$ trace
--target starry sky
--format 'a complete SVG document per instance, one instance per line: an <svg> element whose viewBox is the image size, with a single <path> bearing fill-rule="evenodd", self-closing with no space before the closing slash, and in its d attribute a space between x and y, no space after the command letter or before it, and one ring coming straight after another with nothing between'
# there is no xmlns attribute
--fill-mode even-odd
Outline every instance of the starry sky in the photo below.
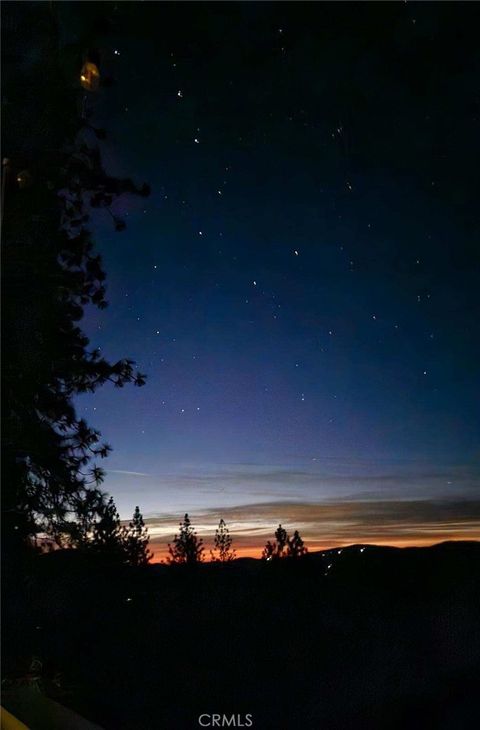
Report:
<svg viewBox="0 0 480 730"><path fill-rule="evenodd" d="M478 49L479 13L474 3L105 3L106 21L96 31L103 72L115 83L88 98L95 124L109 130L103 153L108 172L153 186L149 199L123 198L114 207L127 223L125 232L115 233L108 213L96 214L91 225L107 272L109 309L86 312L85 331L110 359L131 356L149 377L145 388L105 389L77 400L78 411L113 445L105 484L126 519L138 503L149 525L158 559L186 510L203 535L211 534L221 515L231 527L240 554L257 554L278 523L300 530L310 548L360 542L425 544L445 539L480 536L479 244L480 56ZM63 3L60 12L65 42L77 40L91 21L90 3Z"/></svg>

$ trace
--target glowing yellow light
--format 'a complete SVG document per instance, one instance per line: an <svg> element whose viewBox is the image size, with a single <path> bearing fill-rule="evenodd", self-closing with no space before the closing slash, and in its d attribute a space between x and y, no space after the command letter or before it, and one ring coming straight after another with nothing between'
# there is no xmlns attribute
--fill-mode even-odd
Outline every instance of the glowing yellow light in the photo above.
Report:
<svg viewBox="0 0 480 730"><path fill-rule="evenodd" d="M100 81L100 73L98 67L92 61L86 61L81 70L80 79L81 86L85 89L89 91L97 91L99 87Z"/></svg>

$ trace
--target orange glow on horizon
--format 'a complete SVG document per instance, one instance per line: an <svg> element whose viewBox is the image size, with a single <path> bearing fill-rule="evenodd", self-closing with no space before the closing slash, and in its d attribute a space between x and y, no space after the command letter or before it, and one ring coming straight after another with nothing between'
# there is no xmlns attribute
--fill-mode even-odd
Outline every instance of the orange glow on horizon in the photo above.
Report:
<svg viewBox="0 0 480 730"><path fill-rule="evenodd" d="M399 547L428 546L447 541L480 540L480 503L475 500L377 500L349 500L322 502L275 502L236 506L198 512L190 515L195 530L204 543L204 560L209 561L215 530L221 518L226 521L237 557L260 558L267 540L272 540L280 522L290 535L297 529L310 553L357 544ZM145 523L150 535L150 548L154 555L154 562L166 561L168 554L168 545L178 531L178 518L170 513L147 517Z"/></svg>
<svg viewBox="0 0 480 730"><path fill-rule="evenodd" d="M432 537L428 537L420 535L416 537L392 539L367 540L359 538L358 540L342 541L342 540L325 543L313 541L309 543L306 539L305 543L310 553L315 553L324 550L339 548L344 548L353 545L373 545L381 547L396 547L400 548L415 547L427 547L447 541L470 541L480 539L480 535L474 536L468 534L456 534L453 536L449 534L439 535ZM236 558L253 558L260 559L265 542L261 544L249 545L236 548ZM159 547L156 550L154 545L150 545L154 556L150 564L166 563L169 556L168 547ZM210 546L207 546L203 554L204 556L204 562L211 562L210 551Z"/></svg>

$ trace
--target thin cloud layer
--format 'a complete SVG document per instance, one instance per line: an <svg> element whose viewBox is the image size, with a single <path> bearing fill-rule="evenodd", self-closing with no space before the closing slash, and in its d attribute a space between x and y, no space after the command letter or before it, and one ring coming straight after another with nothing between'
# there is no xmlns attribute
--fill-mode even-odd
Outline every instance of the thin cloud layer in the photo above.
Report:
<svg viewBox="0 0 480 730"><path fill-rule="evenodd" d="M416 461L371 460L326 458L319 457L278 464L177 464L172 469L152 473L136 472L119 469L110 471L106 481L107 490L113 494L122 515L127 517L133 509L132 495L139 502L144 514L201 510L233 507L258 503L272 503L278 501L316 503L327 500L411 500L426 499L435 500L455 498L475 499L480 483L479 467L475 464L434 466Z"/></svg>
<svg viewBox="0 0 480 730"><path fill-rule="evenodd" d="M191 516L198 533L208 545L221 516L226 522L234 539L238 555L259 555L266 540L272 537L277 525L281 523L289 530L299 529L308 546L312 550L355 543L372 543L402 546L430 544L444 540L480 539L480 499L402 500L368 499L335 501L331 500L319 503L276 501L258 504L243 505L192 512ZM172 538L178 527L179 515L166 514L148 517L146 521L151 537L151 545L158 561L166 555L166 545Z"/></svg>

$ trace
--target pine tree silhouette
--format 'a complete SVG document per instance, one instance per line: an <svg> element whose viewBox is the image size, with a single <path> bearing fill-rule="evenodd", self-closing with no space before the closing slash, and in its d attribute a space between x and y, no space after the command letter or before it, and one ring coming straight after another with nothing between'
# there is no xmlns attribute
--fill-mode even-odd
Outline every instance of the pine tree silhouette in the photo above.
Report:
<svg viewBox="0 0 480 730"><path fill-rule="evenodd" d="M276 557L276 543L274 542L267 541L267 542L262 552L262 559L269 561Z"/></svg>
<svg viewBox="0 0 480 730"><path fill-rule="evenodd" d="M286 531L280 523L275 533L276 543L277 548L276 553L276 557L280 558L284 557L287 544L288 540L288 536Z"/></svg>
<svg viewBox="0 0 480 730"><path fill-rule="evenodd" d="M293 537L288 539L287 556L293 558L298 558L304 556L308 551L298 531L299 530L295 530Z"/></svg>
<svg viewBox="0 0 480 730"><path fill-rule="evenodd" d="M5 559L15 561L22 548L39 532L52 536L59 545L75 539L71 529L77 515L85 523L77 538L84 540L96 501L102 510L102 499L97 499L104 472L94 462L108 455L110 446L100 441L100 434L75 412L74 399L78 393L92 392L108 381L120 388L129 383L143 386L144 376L136 371L132 359L109 362L89 342L79 325L87 305L106 308L105 273L87 227L91 207L102 207L111 214L117 231L125 226L109 210L116 197L124 193L149 194L148 185L140 188L125 180L115 181L103 170L98 142L105 134L89 125L84 91L78 82L77 70L63 62L65 51L59 49L57 32L49 20L49 4L37 4L26 10L24 15L39 26L41 54L33 52L31 63L18 65L18 52L10 53L8 81L3 89L9 100L2 130L5 153L9 154L2 179L2 222L3 268L2 315L4 346L9 355L2 370L3 387L2 538ZM19 94L17 88L29 88L29 94ZM14 48L18 42L11 33L10 45Z"/></svg>
<svg viewBox="0 0 480 730"><path fill-rule="evenodd" d="M153 556L151 552L148 548L149 540L148 530L145 525L142 515L138 506L136 506L132 519L127 530L126 539L126 544L127 560L130 565L137 566L146 566Z"/></svg>
<svg viewBox="0 0 480 730"><path fill-rule="evenodd" d="M180 528L179 533L175 535L172 544L168 544L169 553L170 557L167 559L169 563L193 565L203 561L203 540L199 538L191 523L189 516L185 514L183 522L180 523Z"/></svg>
<svg viewBox="0 0 480 730"><path fill-rule="evenodd" d="M92 536L90 547L97 552L108 558L114 559L123 562L127 562L128 558L127 545L127 532L126 527L122 526L119 514L114 502L113 497L110 497L100 512L100 517L93 527Z"/></svg>
<svg viewBox="0 0 480 730"><path fill-rule="evenodd" d="M267 542L262 552L262 559L267 560L278 559L286 557L289 553L289 547L291 543L296 547L297 545L297 537L290 540L286 530L285 530L280 523L275 533L275 541L267 541ZM297 530L295 534L302 543L301 539Z"/></svg>
<svg viewBox="0 0 480 730"><path fill-rule="evenodd" d="M63 528L64 531L61 537L60 544L64 544L82 550L89 549L92 545L92 538L95 525L105 510L106 500L106 495L98 489L92 488L84 491L84 500L78 501L75 511L74 519L64 521Z"/></svg>
<svg viewBox="0 0 480 730"><path fill-rule="evenodd" d="M236 551L231 548L233 542L223 517L220 521L215 533L214 545L214 549L210 551L212 560L216 562L231 562L236 556Z"/></svg>

